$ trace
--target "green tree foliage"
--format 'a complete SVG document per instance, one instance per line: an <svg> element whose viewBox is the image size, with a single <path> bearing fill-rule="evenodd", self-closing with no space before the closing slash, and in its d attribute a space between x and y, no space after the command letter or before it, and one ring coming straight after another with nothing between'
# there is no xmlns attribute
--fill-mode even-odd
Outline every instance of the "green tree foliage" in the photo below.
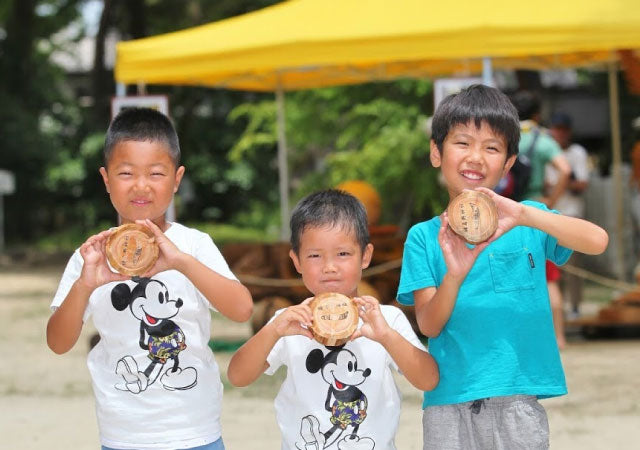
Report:
<svg viewBox="0 0 640 450"><path fill-rule="evenodd" d="M383 221L405 226L414 220L427 217L442 210L446 200L443 191L437 184L436 171L428 167L428 137L425 132L427 115L431 112L431 84L426 81L401 80L396 82L306 90L287 94L286 107L286 129L289 146L290 173L294 200L314 190L336 186L343 181L357 179L365 180L377 189L383 200ZM228 116L232 123L244 120L245 130L232 149L230 156L234 164L261 167L259 159L266 154L275 155L276 147L275 105L273 99L240 105ZM262 218L252 217L273 224L277 219L277 202L269 208L265 206L265 214ZM254 172L251 184L256 184L259 174ZM274 184L271 193L278 188Z"/></svg>
<svg viewBox="0 0 640 450"><path fill-rule="evenodd" d="M111 32L126 40L175 31L263 8L277 0L102 0L102 15L97 23L94 68L88 73L68 73L54 62L52 54L64 52L73 57L72 44L87 35L81 17L81 9L93 0L8 0L0 3L0 133L2 137L0 167L16 173L17 191L4 199L7 243L26 242L74 229L81 236L115 223L116 218L97 171L101 165L104 134L110 119L110 100L115 91L112 69L106 64L106 40ZM332 186L346 179L361 178L370 182L383 194L385 222L404 222L439 212L444 202L433 171L426 168L428 141L423 131L424 118L431 110L431 84L423 81L402 81L287 93L287 133L289 141L293 201L314 189ZM148 94L167 94L171 113L180 137L183 161L187 169L185 182L177 201L180 221L215 221L257 227L268 232L279 228L279 204L274 95L182 86L147 86ZM127 94L135 94L137 87L129 85Z"/></svg>
<svg viewBox="0 0 640 450"><path fill-rule="evenodd" d="M55 1L16 0L2 3L0 10L0 133L2 137L0 166L15 173L17 188L16 193L5 198L6 232L9 238L26 238L44 232L62 220L62 212L51 207L72 200L73 194L69 192L60 198L47 180L50 169L66 159L72 158L75 141L75 131L79 122L79 115L65 87L64 73L50 62L50 56L56 48L54 36L79 18L78 1ZM70 167L66 168L76 176L78 167ZM78 35L67 38L73 40Z"/></svg>

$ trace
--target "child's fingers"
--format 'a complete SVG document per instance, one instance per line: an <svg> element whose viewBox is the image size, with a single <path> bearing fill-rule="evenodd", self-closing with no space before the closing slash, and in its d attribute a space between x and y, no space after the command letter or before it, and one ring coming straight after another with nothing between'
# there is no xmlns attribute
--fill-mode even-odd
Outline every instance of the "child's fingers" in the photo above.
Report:
<svg viewBox="0 0 640 450"><path fill-rule="evenodd" d="M476 187L475 190L478 191L482 192L486 194L492 198L499 197L501 196L494 191L485 187Z"/></svg>
<svg viewBox="0 0 640 450"><path fill-rule="evenodd" d="M311 339L313 339L313 335L310 331L310 330L301 326L299 326L298 329L298 334L305 336Z"/></svg>
<svg viewBox="0 0 640 450"><path fill-rule="evenodd" d="M142 220L136 220L136 223L146 226L152 231L157 241L158 241L165 238L165 236L163 232L154 222L149 219L146 219Z"/></svg>
<svg viewBox="0 0 640 450"><path fill-rule="evenodd" d="M359 297L353 298L358 307L360 317L365 317L369 313L374 310L379 306L378 302L373 297L369 296L365 296L363 297Z"/></svg>
<svg viewBox="0 0 640 450"><path fill-rule="evenodd" d="M99 239L105 239L113 233L113 230L108 229L110 230L105 230L101 232L96 235Z"/></svg>
<svg viewBox="0 0 640 450"><path fill-rule="evenodd" d="M131 279L131 277L129 276L118 273L115 273L110 270L109 271L110 275L109 276L109 282L123 281L127 281Z"/></svg>
<svg viewBox="0 0 640 450"><path fill-rule="evenodd" d="M361 297L364 301L367 304L372 306L372 308L375 308L379 306L379 300L374 297L369 295L365 295Z"/></svg>
<svg viewBox="0 0 640 450"><path fill-rule="evenodd" d="M311 323L310 317L307 316L300 311L295 309L291 309L288 314L287 318L290 322L293 321L309 326Z"/></svg>

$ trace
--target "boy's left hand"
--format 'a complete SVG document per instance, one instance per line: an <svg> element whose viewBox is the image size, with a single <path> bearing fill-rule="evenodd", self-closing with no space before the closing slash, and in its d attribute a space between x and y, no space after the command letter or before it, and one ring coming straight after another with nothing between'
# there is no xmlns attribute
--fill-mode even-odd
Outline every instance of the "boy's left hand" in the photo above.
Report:
<svg viewBox="0 0 640 450"><path fill-rule="evenodd" d="M351 338L353 340L363 336L378 342L383 341L391 329L382 314L378 300L371 296L363 296L361 297L354 297L354 301L358 308L359 315L363 322L363 325L355 331Z"/></svg>
<svg viewBox="0 0 640 450"><path fill-rule="evenodd" d="M148 219L143 220L137 220L136 223L146 226L154 232L155 239L159 247L159 253L157 261L154 265L148 272L144 274L144 277L151 277L157 273L169 270L176 269L184 253L179 250L172 241L168 239L162 230L154 223Z"/></svg>
<svg viewBox="0 0 640 450"><path fill-rule="evenodd" d="M487 242L492 242L516 226L520 224L521 217L524 209L524 205L511 199L502 196L489 189L483 187L479 187L474 190L482 192L491 197L495 204L498 212L498 225L494 234L489 238Z"/></svg>

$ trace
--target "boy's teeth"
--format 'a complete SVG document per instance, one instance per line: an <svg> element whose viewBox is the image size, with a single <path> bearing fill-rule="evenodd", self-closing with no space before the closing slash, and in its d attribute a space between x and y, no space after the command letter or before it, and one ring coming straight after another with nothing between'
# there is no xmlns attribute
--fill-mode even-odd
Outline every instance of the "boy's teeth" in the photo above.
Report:
<svg viewBox="0 0 640 450"><path fill-rule="evenodd" d="M466 172L462 174L464 175L464 176L471 179L475 179L476 180L481 178L481 176L477 174L472 173L468 173Z"/></svg>

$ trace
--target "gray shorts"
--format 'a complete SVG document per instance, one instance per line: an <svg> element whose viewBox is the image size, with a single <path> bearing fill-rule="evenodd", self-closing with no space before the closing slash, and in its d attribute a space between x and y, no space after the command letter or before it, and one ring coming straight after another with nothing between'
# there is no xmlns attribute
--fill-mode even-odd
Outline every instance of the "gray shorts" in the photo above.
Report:
<svg viewBox="0 0 640 450"><path fill-rule="evenodd" d="M549 430L546 412L535 396L523 395L496 397L462 403L427 407L423 413L423 450L439 449L445 450L482 450L549 449Z"/></svg>

